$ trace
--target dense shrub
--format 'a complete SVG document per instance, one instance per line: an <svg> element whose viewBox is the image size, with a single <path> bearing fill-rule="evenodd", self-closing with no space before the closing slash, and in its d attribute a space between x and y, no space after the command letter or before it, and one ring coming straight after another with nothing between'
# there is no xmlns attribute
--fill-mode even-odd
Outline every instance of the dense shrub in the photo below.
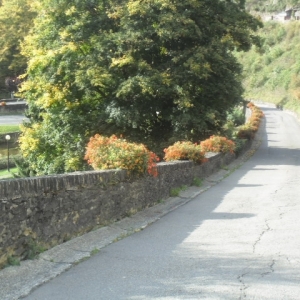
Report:
<svg viewBox="0 0 300 300"><path fill-rule="evenodd" d="M250 139L254 138L254 133L258 130L260 123L261 119L264 115L261 109L253 104L251 101L247 106L251 109L251 116L246 124L243 125L238 128L237 137L241 139Z"/></svg>
<svg viewBox="0 0 300 300"><path fill-rule="evenodd" d="M241 125L245 123L245 115L243 109L243 107L239 106L237 106L231 111L227 114L227 123L228 121L232 122L235 126Z"/></svg>
<svg viewBox="0 0 300 300"><path fill-rule="evenodd" d="M131 174L144 174L147 172L153 176L157 176L157 169L156 164L159 159L155 154L147 149L143 144L131 143L122 138L119 138L113 134L111 137L107 137L97 134L93 137L91 137L86 149L85 158L94 169L125 169Z"/></svg>
<svg viewBox="0 0 300 300"><path fill-rule="evenodd" d="M202 151L209 152L217 152L228 153L226 152L234 153L235 147L235 143L231 140L230 140L225 137L212 135L210 138L203 141L200 144Z"/></svg>
<svg viewBox="0 0 300 300"><path fill-rule="evenodd" d="M168 161L177 160L191 160L195 162L200 164L206 161L205 156L205 152L201 150L201 148L199 144L195 144L191 142L187 141L183 141L181 142L177 142L171 146L167 147L169 148L164 149L165 155L164 160Z"/></svg>
<svg viewBox="0 0 300 300"><path fill-rule="evenodd" d="M246 139L236 138L235 140L234 138L235 146L235 154L238 156L243 152L248 141L248 139Z"/></svg>
<svg viewBox="0 0 300 300"><path fill-rule="evenodd" d="M14 156L10 156L9 162L9 166L10 168L14 168L16 165L15 160L20 158L20 155L16 155ZM3 170L7 168L7 157L3 158L0 158L0 170Z"/></svg>
<svg viewBox="0 0 300 300"><path fill-rule="evenodd" d="M240 126L237 134L237 138L242 139L247 139L249 140L254 138L255 128L253 128L250 124L246 124L241 126Z"/></svg>
<svg viewBox="0 0 300 300"><path fill-rule="evenodd" d="M13 173L13 177L17 178L32 177L36 175L30 168L28 163L26 161L22 156L18 156L14 158L14 162L16 167L17 167L17 172L15 173Z"/></svg>

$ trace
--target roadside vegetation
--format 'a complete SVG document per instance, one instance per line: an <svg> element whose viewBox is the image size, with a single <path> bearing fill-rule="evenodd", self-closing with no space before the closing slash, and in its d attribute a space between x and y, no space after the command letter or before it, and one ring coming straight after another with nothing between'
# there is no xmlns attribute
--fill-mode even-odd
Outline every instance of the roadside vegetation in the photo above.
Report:
<svg viewBox="0 0 300 300"><path fill-rule="evenodd" d="M16 159L20 159L19 149L17 139L11 134L20 132L20 126L18 125L0 125L0 170L4 170L0 174L0 179L6 178L9 177L13 177L13 173L18 173L16 168L12 171L14 172L6 172L5 169L7 169L7 154L8 156L7 147L7 141L5 138L6 135L9 134L11 135L11 139L9 141L9 157L10 167L13 168L15 167L15 161Z"/></svg>
<svg viewBox="0 0 300 300"><path fill-rule="evenodd" d="M38 2L38 13L30 35L25 38L21 52L28 58L27 79L22 85L21 92L29 106L27 114L30 121L22 129L20 140L21 151L30 168L38 175L68 172L90 168L84 159L87 144L90 138L98 134L102 136L123 136L128 142L142 144L162 158L164 149L178 141L197 142L221 131L227 120L227 113L241 103L243 90L240 79L241 68L233 54L233 49L243 52L259 42L254 33L262 23L243 10L243 4L232 1L207 0L197 1L173 1L165 0L142 2L135 0L117 2L113 1L58 1L51 0Z"/></svg>
<svg viewBox="0 0 300 300"><path fill-rule="evenodd" d="M5 134L15 132L20 132L20 126L18 125L0 125L0 134Z"/></svg>
<svg viewBox="0 0 300 300"><path fill-rule="evenodd" d="M262 23L244 10L244 1L193 0L177 1L162 0L145 2L137 0L108 1L46 0L3 0L0 5L0 18L3 34L0 64L8 75L10 70L17 76L9 82L20 82L19 96L27 100L28 108L26 115L29 121L21 126L20 149L22 156L20 163L26 170L26 174L39 175L60 173L91 169L92 161L86 152L91 137L118 137L117 144L138 149L141 144L148 150L138 170L148 170L157 158L164 159L164 150L179 142L195 143L199 144L211 136L220 138L234 139L233 131L237 119L232 117L243 102L241 76L242 68L233 52L244 53L254 45L259 46L260 41L255 34ZM111 156L122 152L113 148ZM22 32L14 28L23 28Z"/></svg>
<svg viewBox="0 0 300 300"><path fill-rule="evenodd" d="M9 172L7 169L1 170L0 171L0 180L3 179L5 179L14 178L14 174L18 172L18 168L14 167L16 168L11 168Z"/></svg>
<svg viewBox="0 0 300 300"><path fill-rule="evenodd" d="M243 107L237 107L228 114L226 123L220 132L221 135L213 135L206 139L195 143L188 141L184 141L176 142L164 149L163 161L186 160L190 160L196 163L201 164L207 161L205 154L209 152L235 153L239 155L247 141L252 139L259 126L263 114L260 109L250 102L247 106L253 111L250 118L245 124L245 117L243 113ZM157 162L160 160L157 155L150 151L142 144L132 143L121 137L114 136L108 137L96 135L88 142L85 158L87 162L94 170L105 169L126 169L130 175L142 175L146 173L152 176L157 176ZM0 179L16 177L28 177L34 175L26 162L18 153L18 148L10 148L10 172L7 171L7 146L4 142L0 147L0 170L1 168ZM12 168L15 164L17 168Z"/></svg>
<svg viewBox="0 0 300 300"><path fill-rule="evenodd" d="M8 90L5 82L7 77L15 78L20 75L25 73L27 66L27 60L21 51L21 45L33 24L33 20L36 15L36 13L32 6L34 1L26 0L2 0L0 4L0 30L1 34L0 45L0 98L10 98L10 93Z"/></svg>
<svg viewBox="0 0 300 300"><path fill-rule="evenodd" d="M248 99L256 99L276 104L280 108L284 108L292 110L300 115L300 54L299 50L300 44L300 21L293 21L282 23L269 21L265 23L263 28L259 30L259 34L262 39L262 47L254 47L246 54L237 53L236 55L244 69L244 79L245 97Z"/></svg>
<svg viewBox="0 0 300 300"><path fill-rule="evenodd" d="M255 134L259 127L263 113L260 108L250 102L247 107L252 111L251 116L246 122L236 111L232 114L228 114L228 119L225 127L228 136L233 140L223 136L213 135L206 139L198 142L184 141L176 142L164 149L163 161L188 160L201 164L207 161L205 154L209 152L234 153L239 154L243 147L247 141L253 139ZM110 137L101 136L98 134L91 138L87 146L85 158L89 164L96 170L109 169L125 169L130 175L142 175L146 173L152 176L158 176L157 165L159 159L156 154L150 151L142 144L133 143L128 141L122 137L118 137L114 135ZM235 124L231 127L227 124ZM241 114L243 109L239 109Z"/></svg>

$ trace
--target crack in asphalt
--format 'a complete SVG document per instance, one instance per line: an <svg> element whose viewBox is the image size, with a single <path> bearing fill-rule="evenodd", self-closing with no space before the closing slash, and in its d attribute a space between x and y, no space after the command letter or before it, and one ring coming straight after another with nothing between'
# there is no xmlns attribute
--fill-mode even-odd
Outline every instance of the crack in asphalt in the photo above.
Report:
<svg viewBox="0 0 300 300"><path fill-rule="evenodd" d="M272 263L268 265L268 267L270 270L271 271L261 273L253 272L254 273L248 272L246 272L241 275L240 274L237 278L239 282L241 285L240 289L240 293L239 300L242 300L247 298L246 290L250 287L250 286L245 283L245 280L244 280L247 275L257 275L262 277L266 276L275 272L274 267L274 266L276 262L274 258L271 262Z"/></svg>
<svg viewBox="0 0 300 300"><path fill-rule="evenodd" d="M268 223L268 220L265 220L266 229L262 231L258 238L253 245L253 253L257 252L256 251L256 247L257 245L261 240L264 234L271 230L271 229Z"/></svg>
<svg viewBox="0 0 300 300"><path fill-rule="evenodd" d="M276 262L274 259L273 259L271 264L269 265L270 271L268 272L261 273L262 278L263 277L270 274L274 273L275 269L274 271L274 266Z"/></svg>
<svg viewBox="0 0 300 300"><path fill-rule="evenodd" d="M238 281L241 283L242 287L240 289L240 295L239 300L246 299L247 295L246 294L246 290L248 287L245 283L243 279L245 278L243 277L249 274L248 272L245 273L237 277Z"/></svg>

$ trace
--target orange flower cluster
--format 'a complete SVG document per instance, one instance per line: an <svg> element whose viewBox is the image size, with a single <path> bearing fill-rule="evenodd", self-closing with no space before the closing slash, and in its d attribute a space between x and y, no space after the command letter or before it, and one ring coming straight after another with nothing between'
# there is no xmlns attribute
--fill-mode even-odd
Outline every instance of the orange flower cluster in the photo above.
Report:
<svg viewBox="0 0 300 300"><path fill-rule="evenodd" d="M226 138L226 137L212 135L209 139L203 140L205 141L200 142L200 146L202 150L202 151L209 152L217 152L228 153L226 152L234 153L235 147L235 143L232 141Z"/></svg>
<svg viewBox="0 0 300 300"><path fill-rule="evenodd" d="M6 106L6 102L4 101L3 100L0 104L2 106Z"/></svg>
<svg viewBox="0 0 300 300"><path fill-rule="evenodd" d="M249 102L247 106L251 109L252 113L250 118L246 124L239 127L239 130L237 134L237 137L241 139L250 139L254 138L255 132L258 130L261 120L262 119L264 115L261 109L253 104L252 102Z"/></svg>
<svg viewBox="0 0 300 300"><path fill-rule="evenodd" d="M187 141L183 141L181 142L177 142L173 145L168 147L169 148L164 149L165 155L164 160L166 161L179 160L191 160L195 162L200 164L206 161L207 160L205 157L205 152L201 150L201 148L199 144L195 144L191 142Z"/></svg>
<svg viewBox="0 0 300 300"><path fill-rule="evenodd" d="M122 138L119 138L113 134L111 137L107 137L97 134L93 137L91 137L86 149L85 160L95 169L125 169L131 174L144 174L147 172L154 177L158 175L156 163L160 160L154 153L150 151L142 144L131 143Z"/></svg>

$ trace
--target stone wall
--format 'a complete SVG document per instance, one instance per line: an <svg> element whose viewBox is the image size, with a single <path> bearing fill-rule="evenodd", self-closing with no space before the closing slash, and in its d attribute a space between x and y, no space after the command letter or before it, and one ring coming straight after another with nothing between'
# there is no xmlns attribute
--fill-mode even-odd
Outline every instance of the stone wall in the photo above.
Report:
<svg viewBox="0 0 300 300"><path fill-rule="evenodd" d="M25 109L27 108L27 104L25 103L8 103L4 106L0 106L0 113L4 114L9 113L24 113Z"/></svg>
<svg viewBox="0 0 300 300"><path fill-rule="evenodd" d="M209 157L209 161L200 166L188 161L181 161L157 164L159 174L156 178L148 176L141 178L130 178L125 171L117 170L78 172L60 175L6 180L0 181L0 265L5 263L9 256L25 257L29 246L33 242L48 248L89 231L98 226L102 226L134 213L169 197L171 189L185 185L191 185L194 178L205 178L220 168L233 160L235 156L231 154L214 154Z"/></svg>

